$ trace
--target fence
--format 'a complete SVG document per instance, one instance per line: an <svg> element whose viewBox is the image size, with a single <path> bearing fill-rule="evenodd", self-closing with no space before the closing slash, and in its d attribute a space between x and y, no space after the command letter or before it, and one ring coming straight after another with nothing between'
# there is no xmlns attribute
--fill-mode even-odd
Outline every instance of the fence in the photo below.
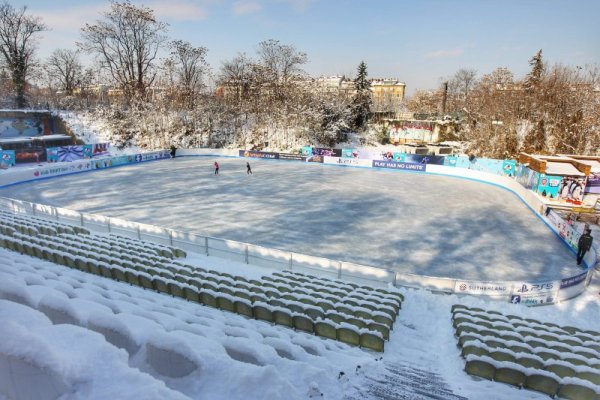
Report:
<svg viewBox="0 0 600 400"><path fill-rule="evenodd" d="M552 282L526 283L514 282L475 282L458 279L433 277L403 273L398 271L334 260L259 246L251 244L206 236L98 215L82 213L72 210L6 198L0 198L0 208L18 214L24 214L47 218L57 221L87 228L100 233L110 233L177 247L188 251L238 262L280 270L286 269L377 286L389 285L427 289L436 292L474 294L529 304L549 303L574 297L582 292L589 283L593 271L591 268L584 273ZM597 255L592 251L586 259L593 260ZM522 292L523 285L528 285L527 293Z"/></svg>
<svg viewBox="0 0 600 400"><path fill-rule="evenodd" d="M536 282L483 282L409 274L394 270L351 263L269 248L246 243L211 237L113 218L6 198L0 198L0 208L16 213L35 215L53 219L57 221L85 227L98 232L111 233L178 247L188 251L253 265L277 269L287 269L373 285L391 285L426 289L437 292L480 295L532 305L553 303L558 300L569 299L582 293L590 282L597 257L596 250L589 251L585 259L589 269L576 275L552 281ZM559 234L558 229L540 215L543 209L543 202L532 192L524 188L512 179L483 172L437 165L427 165L426 173L454 176L484 182L502 187L514 193L538 215L555 233ZM205 151L198 152L186 150L184 155L235 155L227 152L216 154ZM153 157L144 155L143 159L153 159ZM56 174L69 173L66 169Z"/></svg>

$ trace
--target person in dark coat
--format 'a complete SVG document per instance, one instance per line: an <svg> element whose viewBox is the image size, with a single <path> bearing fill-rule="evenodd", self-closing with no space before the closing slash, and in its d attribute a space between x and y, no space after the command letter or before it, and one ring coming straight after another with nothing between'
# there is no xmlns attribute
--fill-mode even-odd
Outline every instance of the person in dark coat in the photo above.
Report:
<svg viewBox="0 0 600 400"><path fill-rule="evenodd" d="M219 174L219 165L217 161L214 162L215 170L214 174L217 175Z"/></svg>
<svg viewBox="0 0 600 400"><path fill-rule="evenodd" d="M247 174L252 174L251 166L250 165L248 161L246 164L247 170Z"/></svg>
<svg viewBox="0 0 600 400"><path fill-rule="evenodd" d="M177 149L174 145L171 145L170 152L170 154L171 158L175 158Z"/></svg>
<svg viewBox="0 0 600 400"><path fill-rule="evenodd" d="M591 230L587 229L584 233L579 239L578 243L577 264L580 265L587 251L589 251L592 245L593 239L591 235Z"/></svg>

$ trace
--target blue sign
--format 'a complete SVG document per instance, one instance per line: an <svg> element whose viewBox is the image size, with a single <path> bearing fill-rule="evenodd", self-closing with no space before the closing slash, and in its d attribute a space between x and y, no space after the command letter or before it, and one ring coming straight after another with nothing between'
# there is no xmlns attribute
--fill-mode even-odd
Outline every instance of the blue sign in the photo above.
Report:
<svg viewBox="0 0 600 400"><path fill-rule="evenodd" d="M586 279L587 275L587 272L585 272L581 274L570 278L562 279L561 282L560 288L563 289L574 286L582 282Z"/></svg>
<svg viewBox="0 0 600 400"><path fill-rule="evenodd" d="M16 162L15 150L0 150L0 164L2 164L10 166L14 166Z"/></svg>
<svg viewBox="0 0 600 400"><path fill-rule="evenodd" d="M411 163L403 162L390 161L372 160L372 166L376 168L380 168L397 169L417 171L422 172L426 172L426 164Z"/></svg>

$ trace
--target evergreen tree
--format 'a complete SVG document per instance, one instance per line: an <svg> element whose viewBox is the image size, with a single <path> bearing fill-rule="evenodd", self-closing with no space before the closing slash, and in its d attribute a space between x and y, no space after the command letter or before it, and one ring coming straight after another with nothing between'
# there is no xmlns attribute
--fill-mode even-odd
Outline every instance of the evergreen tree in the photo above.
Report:
<svg viewBox="0 0 600 400"><path fill-rule="evenodd" d="M369 90L370 86L370 84L367 79L367 66L365 62L363 61L362 60L358 67L357 76L357 77L354 82L356 90L360 92L361 91Z"/></svg>
<svg viewBox="0 0 600 400"><path fill-rule="evenodd" d="M542 48L532 58L529 63L532 67L531 71L527 76L525 80L525 86L526 90L531 91L535 90L540 85L545 69L542 53Z"/></svg>
<svg viewBox="0 0 600 400"><path fill-rule="evenodd" d="M352 103L352 115L353 127L355 130L359 130L367 124L369 118L371 105L372 99L371 101L370 83L367 79L367 64L362 60L358 67L357 76L354 82L356 91Z"/></svg>

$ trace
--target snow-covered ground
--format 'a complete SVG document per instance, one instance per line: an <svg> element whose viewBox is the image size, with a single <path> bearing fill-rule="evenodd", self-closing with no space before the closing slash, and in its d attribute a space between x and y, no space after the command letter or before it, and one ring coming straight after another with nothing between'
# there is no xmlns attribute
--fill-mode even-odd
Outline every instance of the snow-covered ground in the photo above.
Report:
<svg viewBox="0 0 600 400"><path fill-rule="evenodd" d="M598 292L600 288L597 279L586 293L573 300L550 306L531 308L478 298L437 295L417 290L403 290L405 300L383 355L350 347L344 344L242 317L36 259L0 248L0 298L10 297L13 301L0 300L0 352L22 356L53 371L70 390L62 399L124 399L134 397L148 399L305 399L314 398L337 399L381 399L384 392L391 399L546 399L545 395L489 381L473 379L463 372L464 364L453 333L450 309L452 305L458 303L549 322L600 331ZM166 373L157 371L149 356L151 345L185 354L200 366L194 373L181 378L168 377ZM189 253L186 263L253 277L273 271ZM89 329L92 325L109 326L133 339L128 352L110 344L99 334ZM74 322L52 326L45 313L50 310L64 310Z"/></svg>
<svg viewBox="0 0 600 400"><path fill-rule="evenodd" d="M217 237L373 266L381 266L415 274L476 280L550 280L579 273L573 255L548 227L512 193L493 186L462 179L405 172L339 167L297 162L250 160L254 174L246 176L245 159L218 158L222 168L218 177L213 174L213 158L185 157L17 185L0 190L2 196L120 218Z"/></svg>

